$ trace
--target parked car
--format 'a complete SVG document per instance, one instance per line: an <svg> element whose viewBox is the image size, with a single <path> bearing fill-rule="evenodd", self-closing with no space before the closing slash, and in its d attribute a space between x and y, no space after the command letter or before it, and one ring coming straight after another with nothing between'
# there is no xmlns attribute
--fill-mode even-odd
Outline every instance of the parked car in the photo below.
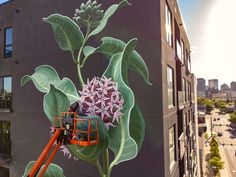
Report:
<svg viewBox="0 0 236 177"><path fill-rule="evenodd" d="M221 132L219 132L218 131L217 136L219 136L219 137L223 135L223 133Z"/></svg>

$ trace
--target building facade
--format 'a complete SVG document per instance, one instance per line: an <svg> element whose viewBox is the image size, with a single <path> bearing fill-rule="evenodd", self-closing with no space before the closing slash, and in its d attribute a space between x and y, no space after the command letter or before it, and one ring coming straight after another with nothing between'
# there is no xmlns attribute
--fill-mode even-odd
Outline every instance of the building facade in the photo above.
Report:
<svg viewBox="0 0 236 177"><path fill-rule="evenodd" d="M219 87L218 83L218 79L209 79L208 82L208 89L218 91L218 85Z"/></svg>
<svg viewBox="0 0 236 177"><path fill-rule="evenodd" d="M138 38L137 50L144 59L149 69L152 86L144 85L141 78L131 73L130 82L131 87L134 88L136 97L145 118L146 134L142 149L134 160L122 163L114 168L112 176L116 177L120 176L151 177L189 177L199 176L197 137L196 132L197 123L195 94L196 86L196 80L191 71L190 45L178 5L176 0L151 0L147 3L142 0L130 0L131 6L121 8L109 21L107 26L99 37L95 37L93 43L98 43L102 36L112 36L127 41L134 37ZM27 0L23 2L19 0L12 0L0 5L0 77L1 81L0 114L0 123L1 137L0 148L1 160L0 174L13 177L18 177L22 175L28 162L36 159L50 137L50 125L43 111L43 95L36 90L32 83L20 88L20 80L24 75L33 73L35 67L45 64L51 65L59 72L61 77L67 77L77 83L76 69L69 53L60 50L54 38L51 27L41 19L55 12L72 17L75 9L79 6L82 1L74 0L49 1L43 0L33 1ZM65 158L59 151L55 158L54 162L63 168L66 177L83 176L98 176L96 168L81 161L76 161L72 158ZM101 75L107 64L101 56L95 56L99 58L82 71L87 77L91 78L95 75ZM107 0L103 5L104 10L111 4Z"/></svg>
<svg viewBox="0 0 236 177"><path fill-rule="evenodd" d="M203 78L197 78L197 95L200 97L206 97L206 86L205 79Z"/></svg>
<svg viewBox="0 0 236 177"><path fill-rule="evenodd" d="M224 84L221 85L221 91L224 91L222 92L229 90L230 89L228 85L224 83Z"/></svg>
<svg viewBox="0 0 236 177"><path fill-rule="evenodd" d="M231 91L236 91L236 82L234 81L233 81L230 83L230 87Z"/></svg>

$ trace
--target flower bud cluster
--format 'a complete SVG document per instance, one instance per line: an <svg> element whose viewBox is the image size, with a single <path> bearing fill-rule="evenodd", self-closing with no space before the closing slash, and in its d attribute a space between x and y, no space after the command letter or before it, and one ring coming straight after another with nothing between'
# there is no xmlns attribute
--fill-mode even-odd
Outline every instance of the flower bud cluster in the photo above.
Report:
<svg viewBox="0 0 236 177"><path fill-rule="evenodd" d="M89 24L91 28L96 28L99 24L104 15L104 11L99 8L101 8L101 4L98 4L96 0L94 1L88 0L86 4L82 3L80 7L80 9L76 9L75 12L73 19L80 27L84 27L88 25Z"/></svg>

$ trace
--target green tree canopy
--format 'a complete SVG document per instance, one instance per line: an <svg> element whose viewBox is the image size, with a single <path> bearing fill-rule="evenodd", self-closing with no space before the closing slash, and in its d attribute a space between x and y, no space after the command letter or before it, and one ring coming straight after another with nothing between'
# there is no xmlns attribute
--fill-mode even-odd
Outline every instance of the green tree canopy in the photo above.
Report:
<svg viewBox="0 0 236 177"><path fill-rule="evenodd" d="M236 111L234 111L234 112L230 114L229 122L230 121L232 123L236 123Z"/></svg>
<svg viewBox="0 0 236 177"><path fill-rule="evenodd" d="M215 171L218 171L224 168L224 162L220 160L222 159L218 157L212 157L214 158L210 159L209 163L211 163L209 164L217 170Z"/></svg>

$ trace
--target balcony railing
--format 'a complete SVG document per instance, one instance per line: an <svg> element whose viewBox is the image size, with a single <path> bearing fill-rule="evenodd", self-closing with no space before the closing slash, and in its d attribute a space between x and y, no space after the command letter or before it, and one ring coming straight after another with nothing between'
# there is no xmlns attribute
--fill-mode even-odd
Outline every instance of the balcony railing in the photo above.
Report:
<svg viewBox="0 0 236 177"><path fill-rule="evenodd" d="M12 93L1 93L0 96L0 110L4 110L8 111L6 110L10 111L12 108Z"/></svg>
<svg viewBox="0 0 236 177"><path fill-rule="evenodd" d="M184 108L184 92L182 91L178 91L178 107L180 110Z"/></svg>

